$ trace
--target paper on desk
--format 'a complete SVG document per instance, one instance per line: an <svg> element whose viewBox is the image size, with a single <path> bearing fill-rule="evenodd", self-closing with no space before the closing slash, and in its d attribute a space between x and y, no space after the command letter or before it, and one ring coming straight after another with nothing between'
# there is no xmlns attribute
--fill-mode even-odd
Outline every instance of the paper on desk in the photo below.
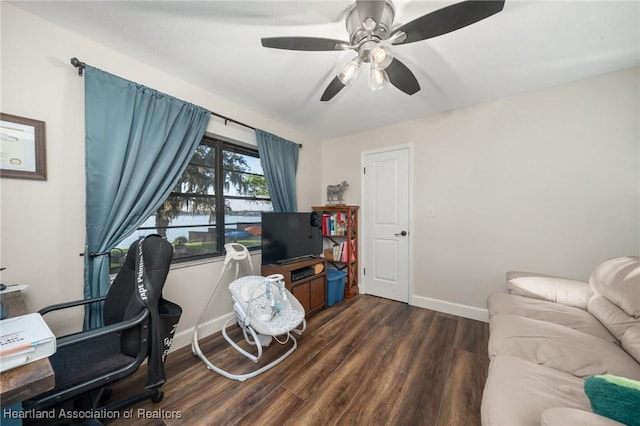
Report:
<svg viewBox="0 0 640 426"><path fill-rule="evenodd" d="M38 312L17 317L10 318L0 321L0 371L4 371L35 360L47 357L54 353L56 348L55 337Z"/></svg>
<svg viewBox="0 0 640 426"><path fill-rule="evenodd" d="M0 291L0 294L8 293L11 292L20 291L25 289L29 286L27 285L9 285L11 286L7 286L5 290Z"/></svg>

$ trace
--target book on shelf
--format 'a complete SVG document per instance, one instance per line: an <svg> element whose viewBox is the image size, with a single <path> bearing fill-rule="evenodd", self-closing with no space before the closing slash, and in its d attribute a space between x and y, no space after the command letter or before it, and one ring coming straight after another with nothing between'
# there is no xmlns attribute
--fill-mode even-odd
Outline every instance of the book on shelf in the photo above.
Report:
<svg viewBox="0 0 640 426"><path fill-rule="evenodd" d="M330 260L336 261L344 263L355 262L355 248L353 240L343 241L344 242L334 244L332 248L326 250L330 250L331 258Z"/></svg>
<svg viewBox="0 0 640 426"><path fill-rule="evenodd" d="M342 236L346 235L346 212L336 212L334 213L323 213L322 220L322 231L323 235L328 236Z"/></svg>

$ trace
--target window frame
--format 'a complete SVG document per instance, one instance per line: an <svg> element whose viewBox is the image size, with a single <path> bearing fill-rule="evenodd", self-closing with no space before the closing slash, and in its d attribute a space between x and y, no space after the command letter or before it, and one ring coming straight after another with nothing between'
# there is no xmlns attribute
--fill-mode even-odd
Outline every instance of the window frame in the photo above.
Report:
<svg viewBox="0 0 640 426"><path fill-rule="evenodd" d="M218 136L205 134L198 146L207 145L214 149L214 165L195 163L189 162L188 166L206 167L214 170L214 194L197 194L186 192L176 192L174 187L165 200L172 196L181 196L195 198L205 198L214 200L215 216L215 222L203 226L216 227L215 251L204 254L173 258L171 264L175 264L198 261L205 259L214 259L224 255L224 245L226 241L225 200L248 200L267 201L271 203L270 195L266 197L231 195L225 196L224 184L225 172L230 169L224 169L224 152L231 152L260 159L257 147L253 148ZM203 224L189 225L169 225L163 227L151 226L140 226L133 232L140 232L144 234L151 230L179 228L202 228ZM250 246L248 250L253 251L261 250L261 246ZM118 272L119 267L110 266L110 273ZM252 172L239 172L256 176L265 176ZM261 221L256 223L261 224Z"/></svg>

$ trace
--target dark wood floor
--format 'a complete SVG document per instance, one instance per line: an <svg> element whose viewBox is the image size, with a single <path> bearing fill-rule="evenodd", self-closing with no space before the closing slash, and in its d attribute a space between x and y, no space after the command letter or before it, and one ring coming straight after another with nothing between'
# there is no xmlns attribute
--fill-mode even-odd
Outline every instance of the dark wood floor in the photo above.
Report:
<svg viewBox="0 0 640 426"><path fill-rule="evenodd" d="M311 318L295 352L281 364L259 376L244 382L231 381L207 369L198 357L192 355L189 346L170 353L166 365L168 381L164 388L165 398L158 404L146 402L133 407L133 420L112 420L109 425L229 425L236 424L259 425L479 425L481 396L488 369L487 345L489 332L487 324L366 295L360 295L325 310ZM213 364L239 372L256 366L230 347L218 333L200 341L201 348ZM114 396L123 395L143 386L142 375L131 378L114 388ZM265 359L282 350L279 344L273 343L265 350ZM234 333L239 341L242 334L235 325Z"/></svg>

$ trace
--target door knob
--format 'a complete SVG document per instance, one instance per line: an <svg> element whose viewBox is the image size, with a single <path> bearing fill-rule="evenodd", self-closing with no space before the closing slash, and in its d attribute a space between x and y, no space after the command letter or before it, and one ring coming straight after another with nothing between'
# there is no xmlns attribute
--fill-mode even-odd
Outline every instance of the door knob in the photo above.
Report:
<svg viewBox="0 0 640 426"><path fill-rule="evenodd" d="M402 231L399 233L393 234L396 236L406 236L407 234L407 232L403 230L404 231Z"/></svg>

